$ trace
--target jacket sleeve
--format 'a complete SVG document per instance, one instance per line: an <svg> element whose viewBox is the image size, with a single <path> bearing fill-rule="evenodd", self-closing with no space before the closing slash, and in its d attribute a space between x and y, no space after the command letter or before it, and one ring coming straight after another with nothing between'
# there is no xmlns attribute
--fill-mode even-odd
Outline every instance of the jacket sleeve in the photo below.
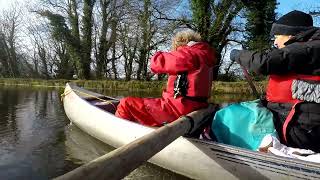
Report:
<svg viewBox="0 0 320 180"><path fill-rule="evenodd" d="M192 53L185 48L181 48L180 50L169 52L157 52L151 59L151 70L155 73L157 73L162 74L160 73L176 74L179 72L190 71L199 67L199 62L196 56L195 58Z"/></svg>
<svg viewBox="0 0 320 180"><path fill-rule="evenodd" d="M263 52L243 50L240 54L236 61L241 65L248 69L250 71L260 74L268 75L269 74L285 74L289 72L301 73L308 74L307 71L312 72L312 64L315 65L319 63L319 62L316 63L312 61L312 58L308 52L309 51L307 46L299 43L295 43L290 45L289 45L284 48L280 49L275 49Z"/></svg>

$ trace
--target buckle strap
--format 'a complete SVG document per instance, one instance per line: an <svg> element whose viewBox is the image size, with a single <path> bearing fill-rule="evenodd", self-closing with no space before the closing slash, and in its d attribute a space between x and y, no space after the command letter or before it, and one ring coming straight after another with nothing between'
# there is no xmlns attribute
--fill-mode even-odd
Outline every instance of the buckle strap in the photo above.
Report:
<svg viewBox="0 0 320 180"><path fill-rule="evenodd" d="M295 113L297 104L301 103L303 101L298 101L294 103L289 113L284 122L282 129L282 135L285 142L286 144L287 142L287 128L289 124L292 120L293 117Z"/></svg>

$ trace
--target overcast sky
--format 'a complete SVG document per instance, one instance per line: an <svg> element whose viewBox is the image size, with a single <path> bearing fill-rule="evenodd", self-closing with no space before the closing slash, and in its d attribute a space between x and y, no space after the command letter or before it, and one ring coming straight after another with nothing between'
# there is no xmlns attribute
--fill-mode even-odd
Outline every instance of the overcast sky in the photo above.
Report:
<svg viewBox="0 0 320 180"><path fill-rule="evenodd" d="M4 9L7 8L12 0L0 0L0 9ZM21 2L25 2L25 0L20 0Z"/></svg>

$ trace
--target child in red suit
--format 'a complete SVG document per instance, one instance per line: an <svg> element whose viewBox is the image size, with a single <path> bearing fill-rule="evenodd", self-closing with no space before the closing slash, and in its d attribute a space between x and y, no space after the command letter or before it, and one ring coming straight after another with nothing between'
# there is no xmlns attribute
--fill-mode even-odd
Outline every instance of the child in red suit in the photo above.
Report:
<svg viewBox="0 0 320 180"><path fill-rule="evenodd" d="M213 66L215 65L216 61L215 51L206 43L201 41L201 36L197 33L188 29L187 31L178 32L174 38L172 44L172 52L157 52L151 59L151 70L155 73L161 74L168 73L168 78L167 87L162 94L162 98L146 98L128 97L121 99L116 111L115 115L119 117L145 125L150 126L160 126L166 123L169 123L177 119L181 116L202 108L205 108L209 105L207 101L210 95L213 77Z"/></svg>

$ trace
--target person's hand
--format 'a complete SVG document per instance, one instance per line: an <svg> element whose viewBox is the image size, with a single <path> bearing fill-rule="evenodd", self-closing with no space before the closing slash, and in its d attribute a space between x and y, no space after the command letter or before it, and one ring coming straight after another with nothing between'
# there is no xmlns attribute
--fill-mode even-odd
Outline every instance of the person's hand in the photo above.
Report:
<svg viewBox="0 0 320 180"><path fill-rule="evenodd" d="M231 61L235 61L239 59L240 53L241 50L236 49L232 49L234 50L231 50L230 55L230 59Z"/></svg>

